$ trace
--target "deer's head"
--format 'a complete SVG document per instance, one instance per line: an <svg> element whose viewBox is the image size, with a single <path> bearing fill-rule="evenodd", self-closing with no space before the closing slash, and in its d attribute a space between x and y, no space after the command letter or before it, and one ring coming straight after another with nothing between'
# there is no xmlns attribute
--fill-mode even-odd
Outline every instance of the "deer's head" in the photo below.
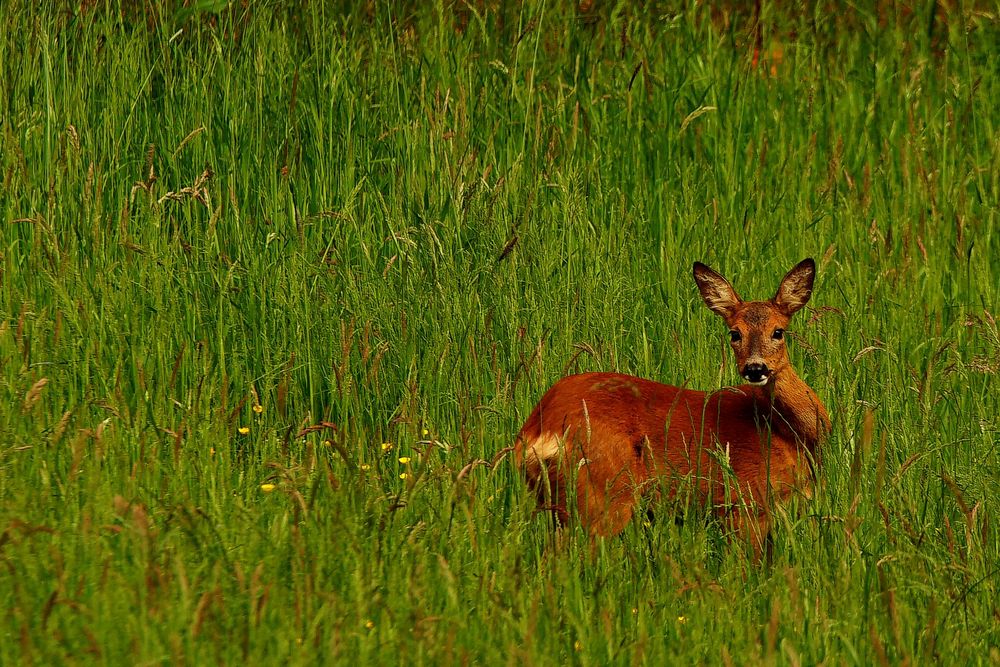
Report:
<svg viewBox="0 0 1000 667"><path fill-rule="evenodd" d="M701 295L708 308L723 318L729 328L729 335L740 375L752 385L765 385L790 365L785 342L785 329L792 315L806 304L811 295L815 272L815 261L810 258L802 261L789 271L782 280L774 297L766 301L742 301L725 277L703 264L695 262L693 273Z"/></svg>

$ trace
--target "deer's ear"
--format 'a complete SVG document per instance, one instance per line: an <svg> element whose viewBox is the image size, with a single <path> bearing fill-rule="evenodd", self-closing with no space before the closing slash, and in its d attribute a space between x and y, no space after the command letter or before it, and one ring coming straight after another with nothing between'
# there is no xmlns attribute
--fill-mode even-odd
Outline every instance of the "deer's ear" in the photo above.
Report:
<svg viewBox="0 0 1000 667"><path fill-rule="evenodd" d="M724 318L730 317L742 302L730 283L720 274L700 262L695 262L693 269L693 275L703 300L709 309Z"/></svg>
<svg viewBox="0 0 1000 667"><path fill-rule="evenodd" d="M808 301L811 296L815 274L815 261L811 258L807 258L791 269L785 276L779 286L773 301L777 307L789 316L803 307Z"/></svg>

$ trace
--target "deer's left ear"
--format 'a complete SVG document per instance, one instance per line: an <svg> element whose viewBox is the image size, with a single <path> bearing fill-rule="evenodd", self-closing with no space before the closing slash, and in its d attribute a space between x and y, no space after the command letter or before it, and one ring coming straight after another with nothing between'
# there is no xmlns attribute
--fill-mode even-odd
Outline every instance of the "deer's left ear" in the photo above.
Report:
<svg viewBox="0 0 1000 667"><path fill-rule="evenodd" d="M815 261L811 258L807 258L799 263L786 274L781 283L773 300L776 306L789 316L803 307L808 301L811 295L815 276Z"/></svg>
<svg viewBox="0 0 1000 667"><path fill-rule="evenodd" d="M709 267L699 262L695 262L693 268L693 275L703 300L708 308L725 319L730 317L742 302L730 283L720 274Z"/></svg>

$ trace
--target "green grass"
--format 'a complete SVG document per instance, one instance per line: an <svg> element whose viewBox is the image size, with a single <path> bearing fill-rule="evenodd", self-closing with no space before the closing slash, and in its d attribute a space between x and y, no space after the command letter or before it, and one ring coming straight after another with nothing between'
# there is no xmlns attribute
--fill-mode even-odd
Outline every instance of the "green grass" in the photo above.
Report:
<svg viewBox="0 0 1000 667"><path fill-rule="evenodd" d="M0 16L0 360L0 663L225 664L388 663L578 663L1000 663L1000 334L1000 106L1000 7L926 4L874 12L843 3L795 15L765 2L759 23L764 66L752 67L753 17L692 5L640 12L628 3L597 3L589 13L560 0L500 9L472 3L271 6L266 3L145 3L147 14L101 0L46 10L9 2ZM794 322L793 362L829 407L833 421L815 501L778 522L772 564L757 566L695 507L663 508L655 525L638 522L594 551L579 527L554 534L508 457L484 466L508 445L544 388L568 371L615 370L704 389L736 383L720 322L701 304L689 272L697 259L723 271L745 297L770 297L784 271L808 255L820 264L813 302Z"/></svg>

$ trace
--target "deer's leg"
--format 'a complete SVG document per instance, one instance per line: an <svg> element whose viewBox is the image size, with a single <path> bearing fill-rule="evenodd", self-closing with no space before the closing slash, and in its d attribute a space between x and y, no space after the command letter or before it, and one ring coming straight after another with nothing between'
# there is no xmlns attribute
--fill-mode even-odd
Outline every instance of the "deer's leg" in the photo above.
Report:
<svg viewBox="0 0 1000 667"><path fill-rule="evenodd" d="M760 508L750 505L733 509L727 520L731 529L731 538L749 547L751 551L753 562L760 563L766 555L770 560L770 541L769 537L771 522L769 515Z"/></svg>
<svg viewBox="0 0 1000 667"><path fill-rule="evenodd" d="M730 542L738 542L749 548L754 563L760 563L765 553L771 526L771 521L767 506L760 501L761 493L753 484L724 486L720 484L716 489L714 500L716 511L728 533L727 537Z"/></svg>
<svg viewBox="0 0 1000 667"><path fill-rule="evenodd" d="M602 536L612 536L621 533L631 519L635 509L641 473L634 468L628 459L606 453L598 459L582 458L577 465L577 503L580 510L581 517L593 535Z"/></svg>

